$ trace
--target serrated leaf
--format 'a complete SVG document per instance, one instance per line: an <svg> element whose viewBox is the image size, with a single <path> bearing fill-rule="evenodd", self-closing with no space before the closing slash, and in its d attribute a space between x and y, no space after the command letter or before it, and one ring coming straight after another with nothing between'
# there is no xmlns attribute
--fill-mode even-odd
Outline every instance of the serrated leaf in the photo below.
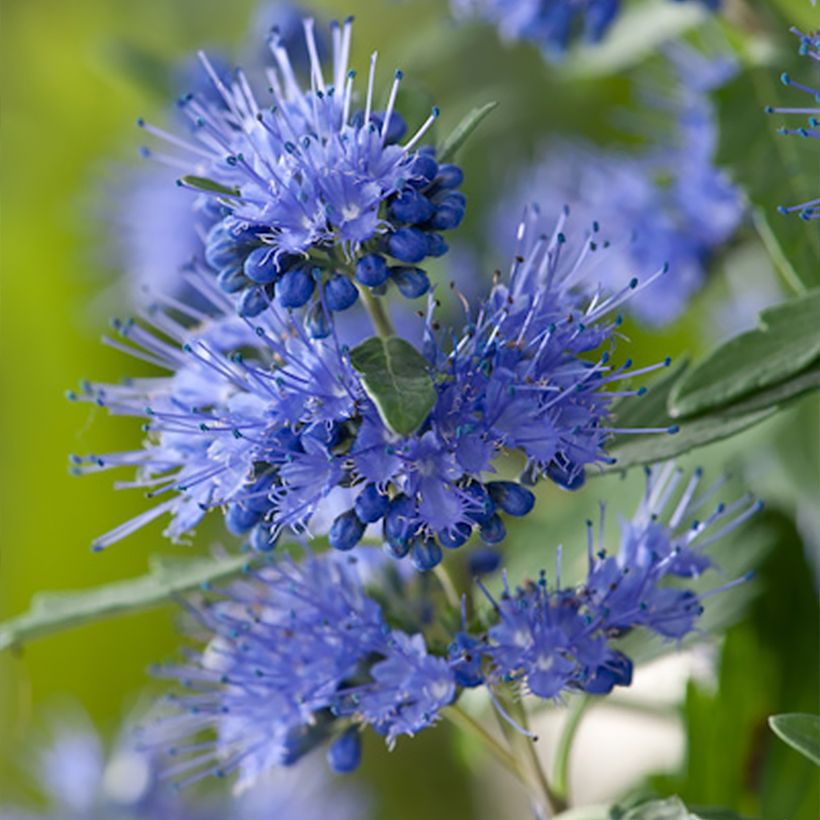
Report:
<svg viewBox="0 0 820 820"><path fill-rule="evenodd" d="M760 315L760 327L734 337L715 349L702 361L689 369L676 384L671 392L669 410L675 418L691 416L728 405L763 389L785 381L791 376L807 368L820 358L820 291L814 291L795 300L767 309Z"/></svg>
<svg viewBox="0 0 820 820"><path fill-rule="evenodd" d="M485 118L500 104L496 101L491 101L479 107L472 109L458 124L442 142L438 151L438 162L446 162L452 159L465 142Z"/></svg>
<svg viewBox="0 0 820 820"><path fill-rule="evenodd" d="M185 186L206 192L227 195L225 196L237 197L241 195L240 189L234 186L232 187L226 186L209 178L192 175L181 176L180 182Z"/></svg>
<svg viewBox="0 0 820 820"><path fill-rule="evenodd" d="M350 351L351 364L360 373L365 390L376 406L383 421L392 431L400 435L408 435L413 432L423 423L436 401L436 391L428 370L428 362L415 348L402 338L391 336L386 338L372 337Z"/></svg>
<svg viewBox="0 0 820 820"><path fill-rule="evenodd" d="M202 587L243 571L249 565L249 555L231 555L218 558L174 559L157 556L151 558L147 575L85 590L42 592L35 595L28 611L0 624L0 650L20 645L39 637L88 622L121 613L138 611L162 604L174 596Z"/></svg>
<svg viewBox="0 0 820 820"><path fill-rule="evenodd" d="M772 716L768 718L769 725L772 730L779 738L805 756L816 765L820 766L820 716L811 714L793 713Z"/></svg>

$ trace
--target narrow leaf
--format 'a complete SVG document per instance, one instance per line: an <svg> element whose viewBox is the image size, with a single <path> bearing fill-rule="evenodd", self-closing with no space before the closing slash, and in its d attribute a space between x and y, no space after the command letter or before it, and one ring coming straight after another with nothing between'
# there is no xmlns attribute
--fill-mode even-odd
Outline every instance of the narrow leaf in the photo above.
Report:
<svg viewBox="0 0 820 820"><path fill-rule="evenodd" d="M229 187L208 178L192 175L187 175L182 177L179 181L181 185L210 193L222 194L227 196L236 197L242 196L239 187Z"/></svg>
<svg viewBox="0 0 820 820"><path fill-rule="evenodd" d="M436 395L435 387L429 374L427 360L411 345L400 337L391 336L386 338L374 337L357 346L350 353L352 366L361 374L364 388L376 406L383 421L394 432L400 435L407 435L415 431L424 421L435 403Z"/></svg>
<svg viewBox="0 0 820 820"><path fill-rule="evenodd" d="M820 291L813 291L802 297L766 310L761 315L759 328L741 334L720 345L701 362L691 368L675 386L670 395L670 412L675 417L686 417L724 406L763 389L777 384L805 369L820 358Z"/></svg>
<svg viewBox="0 0 820 820"><path fill-rule="evenodd" d="M810 714L793 713L772 716L768 718L769 725L772 730L779 738L805 756L816 765L820 766L820 716Z"/></svg>
<svg viewBox="0 0 820 820"><path fill-rule="evenodd" d="M28 611L0 624L0 650L20 645L45 635L95 620L121 613L138 611L162 604L177 594L185 593L244 571L249 565L249 555L231 555L222 557L168 560L155 555L151 558L149 571L146 575L89 589L54 592L42 592L35 595Z"/></svg>
<svg viewBox="0 0 820 820"><path fill-rule="evenodd" d="M491 101L479 107L472 109L443 141L439 147L438 154L438 162L446 162L452 159L464 143L483 120L500 104L496 101Z"/></svg>

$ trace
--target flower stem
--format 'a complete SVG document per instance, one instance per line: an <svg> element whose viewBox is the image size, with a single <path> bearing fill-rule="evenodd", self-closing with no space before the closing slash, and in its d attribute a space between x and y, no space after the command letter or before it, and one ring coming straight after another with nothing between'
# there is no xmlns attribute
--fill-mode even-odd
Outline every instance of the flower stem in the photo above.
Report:
<svg viewBox="0 0 820 820"><path fill-rule="evenodd" d="M382 338L386 338L396 335L392 322L385 308L385 302L372 294L369 288L356 284L364 304L370 316L374 328L378 336Z"/></svg>
<svg viewBox="0 0 820 820"><path fill-rule="evenodd" d="M445 708L441 713L455 726L480 741L483 747L492 754L499 763L505 768L529 790L533 787L529 778L523 770L517 758L507 749L481 724L459 706L455 704Z"/></svg>
<svg viewBox="0 0 820 820"><path fill-rule="evenodd" d="M460 601L458 593L449 572L443 564L438 564L433 571L443 590L446 598L450 606L457 610L460 608Z"/></svg>
<svg viewBox="0 0 820 820"><path fill-rule="evenodd" d="M569 806L569 786L568 781L570 756L574 739L582 718L592 701L589 697L581 695L577 697L571 705L567 719L560 738L557 750L553 778L553 791L565 804Z"/></svg>

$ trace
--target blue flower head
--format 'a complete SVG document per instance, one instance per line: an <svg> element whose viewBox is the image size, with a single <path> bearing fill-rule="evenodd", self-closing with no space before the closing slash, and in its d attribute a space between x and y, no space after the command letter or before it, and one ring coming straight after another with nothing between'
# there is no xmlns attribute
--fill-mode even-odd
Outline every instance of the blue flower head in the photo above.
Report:
<svg viewBox="0 0 820 820"><path fill-rule="evenodd" d="M171 697L177 715L160 718L155 726L146 729L148 741L177 760L169 772L183 784L211 775L238 773L237 788L251 785L273 767L293 764L312 749L334 738L329 750L330 763L340 772L354 769L359 759L358 732L370 724L393 745L401 734L412 734L436 723L440 710L455 698L454 677L446 661L428 655L423 635L411 635L389 627L380 604L368 596L363 583L369 568L361 569L356 558L331 552L316 556L307 551L301 561L284 557L224 589L214 601L189 605L193 616L209 637L204 651L190 654L182 665L161 667L157 674L177 680L189 691ZM204 730L211 733L210 741L187 741Z"/></svg>
<svg viewBox="0 0 820 820"><path fill-rule="evenodd" d="M436 108L411 137L405 138L408 127L395 106L402 74L397 70L384 110L375 108L376 53L371 58L364 109L354 107L354 73L348 66L353 21L332 27L332 64L327 75L319 57L312 19L303 21L310 64L310 89L300 87L285 43L275 30L269 43L277 65L268 69L269 101L257 97L241 70L226 83L203 54L200 59L221 101L216 106L197 93L186 96L180 103L194 130L186 140L139 121L144 128L183 153L168 160L176 169L183 165L189 172L179 182L205 197L217 218L207 235L205 255L224 291L243 294L238 308L245 316L257 315L274 297L283 308L299 308L318 296L317 283L333 283L323 305L324 311L345 310L358 296L353 283L380 292L393 280L400 292L414 299L430 286L422 269L417 267L427 257L443 255L448 248L440 232L456 227L464 217L465 201L458 189L463 176L458 166L437 163L434 148L420 144L439 113Z"/></svg>
<svg viewBox="0 0 820 820"><path fill-rule="evenodd" d="M146 440L141 450L73 459L79 473L130 465L139 471L132 486L145 488L158 505L97 540L100 549L165 513L172 515L166 534L178 540L190 532L210 508L222 507L229 531L248 536L255 550L271 550L283 529L314 535L327 533L332 547L348 551L364 537L367 527L380 522L386 547L396 558L408 555L419 570L428 570L442 560L443 550L461 547L475 530L484 542L495 545L506 537L503 516L526 516L535 501L528 485L544 477L572 490L583 484L586 468L609 461L605 445L615 431L609 416L613 398L644 391L615 389L618 382L670 363L633 371L630 361L614 367L609 349L619 326L618 307L641 289L635 277L615 294L586 297L571 286L587 264L607 251L591 236L576 253L566 253L565 212L551 236L530 237L523 226L519 250L507 283L500 280L460 333L449 339L437 327L433 299L425 323L425 354L437 397L429 415L412 435L398 435L385 424L351 363L348 348L334 324L324 338L311 338L295 318L274 305L253 319L235 315L231 301L205 272L192 272L187 278L213 306L206 315L173 316L158 307L149 316L156 329L131 322L117 325L121 337L108 342L170 372L168 377L130 380L122 385L86 384L72 397L108 408L111 413L145 417ZM496 462L512 451L522 454L526 465L520 481L495 479ZM330 282L320 286L320 299L325 299Z"/></svg>
<svg viewBox="0 0 820 820"><path fill-rule="evenodd" d="M781 135L794 135L811 139L820 139L820 88L796 81L788 74L784 72L781 76L781 80L784 85L809 95L812 104L799 107L776 107L768 106L765 110L769 113L806 116L807 120L804 126L778 129ZM791 30L800 40L799 53L816 62L820 62L820 32L805 34L796 27ZM784 214L796 213L804 220L820 218L820 197L801 203L779 207L780 212Z"/></svg>

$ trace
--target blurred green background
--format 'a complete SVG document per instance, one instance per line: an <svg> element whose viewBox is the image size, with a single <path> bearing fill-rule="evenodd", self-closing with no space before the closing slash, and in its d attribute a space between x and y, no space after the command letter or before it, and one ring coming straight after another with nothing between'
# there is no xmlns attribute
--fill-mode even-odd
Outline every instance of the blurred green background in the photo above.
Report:
<svg viewBox="0 0 820 820"><path fill-rule="evenodd" d="M92 538L145 508L140 493L114 493L107 473L80 479L68 475L67 454L125 449L140 442L136 425L66 401L63 393L83 376L110 382L136 373L135 363L98 343L110 315L128 313L106 253L108 230L99 194L120 163L133 162L142 137L134 125L137 115L162 121L167 103L155 84L163 66L205 44L237 49L247 33L254 3L210 0L82 0L4 0L2 11L2 322L3 362L2 543L0 547L0 618L23 611L37 590L89 586L142 573L150 551L186 552L161 540L161 521L99 555L88 551ZM767 734L764 717L776 711L818 710L816 587L794 519L801 500L820 490L820 407L811 400L701 458L718 470L729 463L775 503L762 526L771 537L753 604L729 635L717 694L690 689L685 720L692 745L686 771L655 780L653 786L700 804L724 804L755 817L816 818L817 778L798 756ZM444 133L473 105L498 98L502 105L464 152L470 212L460 240L483 245L481 218L510 167L525 164L550 132L575 132L601 142L614 138L606 112L631 99L630 71L583 77L547 68L533 47L501 47L493 31L473 27L458 35L443 22L444 1L380 2L310 3L325 16L357 14L353 63L362 67L371 48L380 48L384 79L395 64L406 70L406 106L440 104ZM69 697L81 702L104 731L111 732L147 686L146 665L171 653L176 645L172 610L166 609L82 627L0 656L0 797L19 786L19 757L50 705ZM388 762L378 742L369 744L365 774L380 794L380 817L472 818L476 812L460 745L446 742L448 729L441 728L399 748ZM680 322L658 335L629 329L636 361L707 350L715 307L725 295L724 266L752 263L776 279L757 239L747 230ZM561 532L576 533L607 487L601 481L574 498L547 489L540 513L514 534L523 545L517 559L531 571ZM808 2L757 3L757 11L776 25L807 18ZM225 536L214 524L200 531L196 551ZM555 538L543 544L544 525Z"/></svg>

